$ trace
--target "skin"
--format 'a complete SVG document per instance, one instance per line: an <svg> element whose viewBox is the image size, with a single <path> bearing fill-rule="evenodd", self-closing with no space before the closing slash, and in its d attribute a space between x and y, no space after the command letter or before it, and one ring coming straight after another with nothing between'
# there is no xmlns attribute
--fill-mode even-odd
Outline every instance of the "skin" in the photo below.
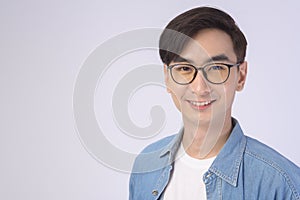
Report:
<svg viewBox="0 0 300 200"><path fill-rule="evenodd" d="M243 62L239 68L235 67L231 68L229 78L225 83L217 85L209 83L203 76L200 70L193 82L187 85L180 85L174 82L166 65L164 67L165 83L170 94L177 108L181 112L184 126L184 133L182 143L187 153L191 156L198 159L204 159L216 156L222 148L230 134L232 127L231 116L232 110L232 106L236 92L242 90L245 83L247 72L247 63ZM183 50L180 55L184 60L171 62L170 65L183 62L188 62L199 68L207 63L212 62L211 58L216 62L220 62L230 64L234 64L238 61L233 48L232 40L228 34L218 29L203 29L193 38L194 42L189 43ZM206 106L196 106L191 102L211 102Z"/></svg>

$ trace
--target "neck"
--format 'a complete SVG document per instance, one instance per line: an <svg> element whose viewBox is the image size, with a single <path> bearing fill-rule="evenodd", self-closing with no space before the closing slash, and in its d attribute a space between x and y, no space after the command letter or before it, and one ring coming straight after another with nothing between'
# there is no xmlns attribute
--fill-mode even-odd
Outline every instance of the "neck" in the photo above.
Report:
<svg viewBox="0 0 300 200"><path fill-rule="evenodd" d="M214 120L207 123L199 123L195 124L184 121L184 133L182 141L185 151L192 157L199 159L205 159L209 158L214 157L218 154L226 142L232 130L232 126L231 117L230 117L222 121L218 120Z"/></svg>

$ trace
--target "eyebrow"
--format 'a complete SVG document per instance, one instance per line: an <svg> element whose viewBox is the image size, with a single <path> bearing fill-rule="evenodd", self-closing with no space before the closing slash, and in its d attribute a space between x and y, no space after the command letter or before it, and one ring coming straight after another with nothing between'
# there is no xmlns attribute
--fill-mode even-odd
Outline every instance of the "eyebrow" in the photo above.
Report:
<svg viewBox="0 0 300 200"><path fill-rule="evenodd" d="M220 54L215 56L214 56L206 60L205 63L213 62L218 61L230 61L228 57L229 56L227 56L224 54Z"/></svg>
<svg viewBox="0 0 300 200"><path fill-rule="evenodd" d="M207 63L219 61L230 61L230 59L224 54L218 54L220 55L216 55L211 57L204 62L205 63ZM177 62L181 62L194 63L193 60L192 60L179 56L177 57L172 61Z"/></svg>
<svg viewBox="0 0 300 200"><path fill-rule="evenodd" d="M172 61L175 62L184 62L193 63L193 61L189 59L184 58L180 56L178 56Z"/></svg>

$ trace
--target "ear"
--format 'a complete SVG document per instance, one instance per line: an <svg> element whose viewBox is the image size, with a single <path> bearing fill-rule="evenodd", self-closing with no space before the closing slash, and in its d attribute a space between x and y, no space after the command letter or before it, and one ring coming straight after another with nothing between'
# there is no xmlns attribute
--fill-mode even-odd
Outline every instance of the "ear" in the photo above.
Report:
<svg viewBox="0 0 300 200"><path fill-rule="evenodd" d="M171 93L171 89L170 91L168 84L169 84L169 77L170 79L168 71L167 66L168 65L164 64L164 79L166 88L168 93Z"/></svg>
<svg viewBox="0 0 300 200"><path fill-rule="evenodd" d="M236 89L236 91L240 91L243 90L246 80L247 72L247 66L248 64L245 60L244 62L240 64L238 73L239 73L238 81Z"/></svg>

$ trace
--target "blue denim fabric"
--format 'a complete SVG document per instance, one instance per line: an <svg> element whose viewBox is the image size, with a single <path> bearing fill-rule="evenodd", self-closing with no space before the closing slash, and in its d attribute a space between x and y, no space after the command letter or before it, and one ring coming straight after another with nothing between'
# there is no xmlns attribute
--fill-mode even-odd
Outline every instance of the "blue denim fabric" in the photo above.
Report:
<svg viewBox="0 0 300 200"><path fill-rule="evenodd" d="M238 122L233 118L234 127L226 143L203 178L206 188L207 200L241 200L243 199L248 200L288 200L300 200L300 168L269 147L252 138L245 136L242 131ZM146 147L136 159L133 167L129 185L129 200L162 200L164 191L170 179L175 156L182 138L182 130L179 134L167 137Z"/></svg>

